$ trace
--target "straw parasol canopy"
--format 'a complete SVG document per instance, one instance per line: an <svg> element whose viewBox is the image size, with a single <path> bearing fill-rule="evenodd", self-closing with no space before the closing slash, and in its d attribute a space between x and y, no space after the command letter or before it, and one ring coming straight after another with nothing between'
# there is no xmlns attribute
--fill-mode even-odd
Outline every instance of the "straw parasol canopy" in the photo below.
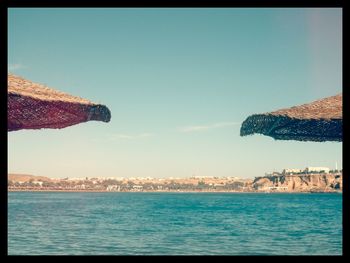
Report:
<svg viewBox="0 0 350 263"><path fill-rule="evenodd" d="M240 132L240 136L252 135L250 134L258 133L272 137L277 140L318 141L316 142L333 141L342 141L342 94L338 94L338 95L318 100L311 103L262 114L255 114L248 117L242 124Z"/></svg>
<svg viewBox="0 0 350 263"><path fill-rule="evenodd" d="M14 131L24 129L40 129L45 128L58 129L84 122L92 120L98 121L109 122L111 117L110 111L106 106L93 103L87 100L64 93L30 81L8 73L8 131Z"/></svg>

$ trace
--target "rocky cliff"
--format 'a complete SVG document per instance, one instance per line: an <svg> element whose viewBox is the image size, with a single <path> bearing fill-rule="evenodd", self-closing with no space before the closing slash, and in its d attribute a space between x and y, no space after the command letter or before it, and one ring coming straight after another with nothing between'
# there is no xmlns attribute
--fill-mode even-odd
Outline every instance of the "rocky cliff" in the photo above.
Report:
<svg viewBox="0 0 350 263"><path fill-rule="evenodd" d="M342 174L298 174L296 175L284 175L272 176L258 177L253 181L252 188L259 191L285 191L292 192L290 191L301 192L318 191L323 192L342 191Z"/></svg>

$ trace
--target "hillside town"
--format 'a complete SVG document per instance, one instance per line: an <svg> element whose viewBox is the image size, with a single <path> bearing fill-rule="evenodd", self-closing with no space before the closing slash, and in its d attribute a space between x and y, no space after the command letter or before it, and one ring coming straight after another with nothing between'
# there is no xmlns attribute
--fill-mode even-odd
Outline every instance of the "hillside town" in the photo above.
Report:
<svg viewBox="0 0 350 263"><path fill-rule="evenodd" d="M125 178L121 177L67 178L51 178L40 176L17 174L8 174L8 191L86 191L109 192L210 192L313 192L337 192L342 191L342 170L331 170L326 167L308 167L304 169L284 169L280 172L267 173L263 176L252 179L245 179L237 177L222 177L194 176L187 178L155 178L147 177Z"/></svg>

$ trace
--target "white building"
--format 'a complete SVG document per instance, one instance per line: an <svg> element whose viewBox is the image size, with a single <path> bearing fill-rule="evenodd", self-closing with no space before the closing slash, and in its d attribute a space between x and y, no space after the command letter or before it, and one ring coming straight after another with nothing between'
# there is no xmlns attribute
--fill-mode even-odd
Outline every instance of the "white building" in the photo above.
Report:
<svg viewBox="0 0 350 263"><path fill-rule="evenodd" d="M286 186L272 186L267 188L269 189L267 190L288 190L288 187Z"/></svg>
<svg viewBox="0 0 350 263"><path fill-rule="evenodd" d="M308 167L304 170L308 173L314 173L312 172L318 173L320 172L329 173L330 169L327 167Z"/></svg>
<svg viewBox="0 0 350 263"><path fill-rule="evenodd" d="M108 191L120 191L120 186L118 185L108 185L106 189Z"/></svg>
<svg viewBox="0 0 350 263"><path fill-rule="evenodd" d="M302 169L300 169L292 168L293 169L290 168L286 169L283 169L283 174L290 174L301 173L302 171Z"/></svg>
<svg viewBox="0 0 350 263"><path fill-rule="evenodd" d="M40 185L38 186L42 187L43 182L41 181L33 181L33 184Z"/></svg>
<svg viewBox="0 0 350 263"><path fill-rule="evenodd" d="M80 184L82 185L77 185L73 187L76 189L85 189L86 188L84 184Z"/></svg>
<svg viewBox="0 0 350 263"><path fill-rule="evenodd" d="M134 191L142 191L143 187L142 185L133 185L133 187L132 187Z"/></svg>

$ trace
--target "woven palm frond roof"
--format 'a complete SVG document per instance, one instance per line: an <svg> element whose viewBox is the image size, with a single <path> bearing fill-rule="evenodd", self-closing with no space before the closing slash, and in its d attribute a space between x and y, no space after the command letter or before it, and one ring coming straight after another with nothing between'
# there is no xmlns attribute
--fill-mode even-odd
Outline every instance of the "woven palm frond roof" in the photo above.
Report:
<svg viewBox="0 0 350 263"><path fill-rule="evenodd" d="M342 119L342 94L338 94L338 95L314 101L314 102L293 107L279 110L270 113L268 114L279 116L287 116L291 118L304 119Z"/></svg>
<svg viewBox="0 0 350 263"><path fill-rule="evenodd" d="M8 93L13 94L30 97L34 99L50 101L58 101L74 103L82 103L92 105L93 103L85 99L62 92L48 87L42 84L36 83L14 75L8 73Z"/></svg>
<svg viewBox="0 0 350 263"><path fill-rule="evenodd" d="M261 114L254 114L248 117L242 124L240 134L243 136L258 133L272 137L278 140L318 141L342 141L342 94L338 94L338 95L318 100L311 103Z"/></svg>
<svg viewBox="0 0 350 263"><path fill-rule="evenodd" d="M27 129L56 128L61 128L92 120L109 122L111 117L110 110L104 105L94 103L88 100L49 88L45 86L8 73L8 131Z"/></svg>

